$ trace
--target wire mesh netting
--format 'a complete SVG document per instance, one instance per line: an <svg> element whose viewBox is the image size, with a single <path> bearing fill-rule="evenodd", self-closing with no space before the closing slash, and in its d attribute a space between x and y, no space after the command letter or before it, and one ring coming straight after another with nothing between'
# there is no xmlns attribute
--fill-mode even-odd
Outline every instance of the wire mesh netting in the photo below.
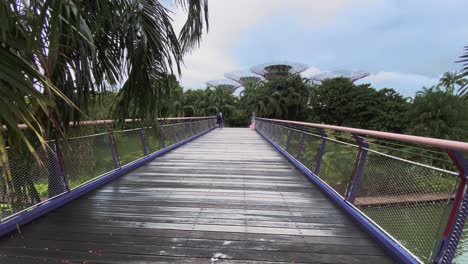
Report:
<svg viewBox="0 0 468 264"><path fill-rule="evenodd" d="M389 156L377 152L369 151L367 157L356 200L355 205L376 223L403 245L409 249L424 262L430 262L434 256L434 247L437 246L445 226L459 180L456 174Z"/></svg>
<svg viewBox="0 0 468 264"><path fill-rule="evenodd" d="M304 138L303 143L301 156L299 157L299 161L306 167L310 170L313 171L317 154L318 148L320 144L320 138L319 136L315 136L307 133L308 134L304 134Z"/></svg>
<svg viewBox="0 0 468 264"><path fill-rule="evenodd" d="M175 124L175 126L174 128L176 132L178 140L181 141L187 138L187 132L186 132L184 123L178 123L180 124Z"/></svg>
<svg viewBox="0 0 468 264"><path fill-rule="evenodd" d="M0 175L2 180L0 184L0 219L10 216L22 210L37 204L51 197L58 195L67 191L66 180L58 162L58 158L53 149L48 147L44 148L40 147L36 149L37 158L32 157L28 152L18 154L8 149L7 152L9 163L11 177L7 177L6 173L0 167Z"/></svg>
<svg viewBox="0 0 468 264"><path fill-rule="evenodd" d="M72 189L99 176L116 168L112 158L112 152L109 140L109 136L106 132L105 134L81 137L60 141L60 145L63 165L65 174L67 178L70 189Z"/></svg>
<svg viewBox="0 0 468 264"><path fill-rule="evenodd" d="M301 132L299 131L293 130L289 130L288 134L288 138L285 146L285 150L293 156L296 157L297 152L299 148L299 144L301 135Z"/></svg>
<svg viewBox="0 0 468 264"><path fill-rule="evenodd" d="M62 194L71 190L119 167L114 158L119 159L122 166L145 156L144 147L147 148L147 154L152 153L162 148L162 137L166 147L175 143L174 132L178 135L179 141L200 133L214 126L213 118L194 122L190 126L187 122L181 123L164 125L159 128L150 127L130 129L108 133L93 134L84 136L77 136L64 140L60 140L57 145L54 139L48 142L49 146L36 148L37 159L33 157L29 151L14 152L7 148L8 164L11 177L6 175L5 169L0 162L0 221L7 219L13 215L58 195ZM82 129L87 134L94 128ZM113 156L113 145L115 149L115 156Z"/></svg>
<svg viewBox="0 0 468 264"><path fill-rule="evenodd" d="M169 125L165 125L161 126L161 132L163 136L164 141L164 145L167 146L174 144L175 142L173 131L171 126Z"/></svg>
<svg viewBox="0 0 468 264"><path fill-rule="evenodd" d="M130 130L126 130L122 131L114 132L114 136L115 138L121 165L122 166L145 156L144 155L140 129L132 129Z"/></svg>
<svg viewBox="0 0 468 264"><path fill-rule="evenodd" d="M347 188L348 184L353 172L358 151L358 147L345 144L343 142L326 139L325 148L317 175L321 179L330 186L343 197Z"/></svg>
<svg viewBox="0 0 468 264"><path fill-rule="evenodd" d="M389 149L392 143L386 142L382 145L375 146L371 148L384 149L385 153L363 147L360 153L355 137L350 134L334 131L325 131L323 137L308 130L302 142L302 152L298 159L306 167L343 197L355 205L358 210L423 262L428 263L432 262L437 250L452 207L459 181L457 173L418 162L407 160L408 156L417 160L434 162L431 158L435 157L435 164L446 164L445 160L433 150L419 150L408 153L409 146L405 145ZM300 131L296 127L292 128L259 120L257 124L258 130L283 148L295 157L300 138ZM280 134L290 134L290 141L287 148ZM325 140L323 155L320 155L321 140ZM387 153L398 153L407 159L392 156ZM357 173L358 164L362 164L362 174ZM370 139L369 142L375 143L376 139ZM468 233L466 226L464 232ZM464 234L462 239L468 237Z"/></svg>
<svg viewBox="0 0 468 264"><path fill-rule="evenodd" d="M144 132L145 136L149 151L151 153L159 150L162 149L160 133L161 133L161 130L155 127L144 128L145 134Z"/></svg>

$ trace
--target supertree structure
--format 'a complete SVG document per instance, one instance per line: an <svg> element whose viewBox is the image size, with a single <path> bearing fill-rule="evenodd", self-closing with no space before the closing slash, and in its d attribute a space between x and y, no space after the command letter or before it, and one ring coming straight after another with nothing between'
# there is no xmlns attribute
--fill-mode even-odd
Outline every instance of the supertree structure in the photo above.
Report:
<svg viewBox="0 0 468 264"><path fill-rule="evenodd" d="M207 81L206 83L208 87L216 87L214 88L220 87L224 87L228 89L233 93L233 92L242 85L232 80L226 79L218 79L220 80L215 80Z"/></svg>
<svg viewBox="0 0 468 264"><path fill-rule="evenodd" d="M251 72L245 71L232 71L234 72L225 73L225 77L231 80L235 81L243 86L247 84L255 85L256 84L263 79L263 77L257 74Z"/></svg>
<svg viewBox="0 0 468 264"><path fill-rule="evenodd" d="M306 70L308 67L307 65L302 63L288 62L273 62L267 63L257 65L252 67L251 71L268 79L272 77L279 76L286 76L292 74L297 74Z"/></svg>
<svg viewBox="0 0 468 264"><path fill-rule="evenodd" d="M332 71L322 72L311 77L311 79L317 81L321 81L327 79L331 79L341 77L350 79L353 82L366 77L370 75L370 73L368 72L362 71L342 70L338 70L336 71Z"/></svg>

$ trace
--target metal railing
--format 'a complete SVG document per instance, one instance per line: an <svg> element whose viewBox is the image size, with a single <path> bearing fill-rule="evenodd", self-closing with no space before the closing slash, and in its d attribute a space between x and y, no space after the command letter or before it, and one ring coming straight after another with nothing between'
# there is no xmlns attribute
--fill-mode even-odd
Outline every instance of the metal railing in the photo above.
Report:
<svg viewBox="0 0 468 264"><path fill-rule="evenodd" d="M159 127L134 128L117 131L108 130L108 132L75 137L64 140L50 140L47 147L36 149L36 159L28 153L20 154L7 150L11 177L7 177L4 168L0 164L0 224L12 218L48 202L52 199L68 193L79 187L94 181L105 175L122 169L155 152L166 148L187 138L201 134L215 127L215 117L195 117L193 118L175 118L160 120ZM103 121L83 123L82 125L100 125L112 123Z"/></svg>
<svg viewBox="0 0 468 264"><path fill-rule="evenodd" d="M410 262L437 263L451 263L456 254L457 245L462 234L468 210L467 179L468 175L468 160L463 153L468 153L468 143L342 127L291 121L257 118L256 125L257 131L314 177L328 189L332 190L332 195L342 202L342 206L359 213L359 217L378 228L379 233L396 245L396 250L402 250L409 254Z"/></svg>

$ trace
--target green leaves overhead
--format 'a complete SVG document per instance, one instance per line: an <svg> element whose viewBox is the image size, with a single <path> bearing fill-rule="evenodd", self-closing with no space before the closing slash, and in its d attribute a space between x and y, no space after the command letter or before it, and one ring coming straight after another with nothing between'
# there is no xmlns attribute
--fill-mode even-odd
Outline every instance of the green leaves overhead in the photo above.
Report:
<svg viewBox="0 0 468 264"><path fill-rule="evenodd" d="M259 116L279 118L293 120L302 120L306 118L308 109L308 103L312 86L308 79L302 78L298 75L292 75L284 77L279 76L266 81L259 82L255 85L247 85L242 93L241 104L250 112L256 112Z"/></svg>
<svg viewBox="0 0 468 264"><path fill-rule="evenodd" d="M88 1L66 0L23 1L5 0L0 2L0 103L0 154L3 164L7 163L5 152L6 146L16 147L24 143L33 152L33 146L18 125L25 124L41 143L53 126L60 131L68 126L69 122L76 122L83 118L84 114L96 95L107 91L120 89L116 98L115 117L120 121L129 118L142 119L146 122L154 121L166 104L164 97L173 86L169 85L174 72L179 73L183 55L200 43L203 28L208 26L208 5L206 0L177 0L173 5L181 5L188 13L186 21L179 36L174 32L169 10L157 0L106 0Z"/></svg>

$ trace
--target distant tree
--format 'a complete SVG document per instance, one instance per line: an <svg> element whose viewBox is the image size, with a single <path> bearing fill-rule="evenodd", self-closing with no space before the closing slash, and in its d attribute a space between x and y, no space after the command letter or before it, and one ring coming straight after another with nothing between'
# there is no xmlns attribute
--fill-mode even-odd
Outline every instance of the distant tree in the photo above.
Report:
<svg viewBox="0 0 468 264"><path fill-rule="evenodd" d="M225 116L230 114L236 107L238 103L238 99L232 94L231 90L225 87L220 86L215 88L213 87L207 88L204 90L200 89L194 90L187 90L181 97L179 101L182 106L182 116L198 116L215 115L222 111Z"/></svg>
<svg viewBox="0 0 468 264"><path fill-rule="evenodd" d="M371 111L375 114L370 122L370 126L369 128L377 130L401 133L407 130L408 124L407 111L409 110L410 104L407 99L393 89L384 88L376 92L376 102L372 104L373 109Z"/></svg>
<svg viewBox="0 0 468 264"><path fill-rule="evenodd" d="M308 105L308 101L310 97L311 85L308 79L302 78L298 75L291 75L286 77L278 77L272 78L267 81L261 82L254 86L245 88L241 98L241 104L250 112L255 112L260 116L283 119L294 120L305 120L307 117Z"/></svg>
<svg viewBox="0 0 468 264"><path fill-rule="evenodd" d="M465 79L463 73L455 72L445 72L441 78L440 78L438 86L446 87L445 88L448 92L452 94L456 92L457 85L460 89L464 87L465 87L468 82L468 79Z"/></svg>
<svg viewBox="0 0 468 264"><path fill-rule="evenodd" d="M464 55L460 56L460 60L456 62L463 64L462 65L461 74L464 78L468 76L468 46L465 46L465 51ZM461 96L466 100L468 99L468 81L465 85L459 88L458 93Z"/></svg>
<svg viewBox="0 0 468 264"><path fill-rule="evenodd" d="M230 114L234 109L237 103L237 99L229 88L222 86L214 87L207 88L207 93L209 105L208 110L211 115L214 115L221 112L226 116Z"/></svg>
<svg viewBox="0 0 468 264"><path fill-rule="evenodd" d="M116 92L112 92L103 92L96 95L89 108L85 111L86 119L91 120L96 120L111 119L112 115L111 110L114 105L117 94Z"/></svg>
<svg viewBox="0 0 468 264"><path fill-rule="evenodd" d="M416 95L408 113L408 117L410 124L410 128L409 132L416 135L455 140L468 140L468 106L461 97L454 95L447 91L443 91L435 87L431 87L423 90Z"/></svg>
<svg viewBox="0 0 468 264"><path fill-rule="evenodd" d="M333 79L323 80L321 84L316 86L312 91L310 103L312 114L318 116L321 122L331 124L341 125L396 132L400 132L405 129L406 125L405 111L407 110L408 104L402 96L392 89L384 89L377 91L368 84L355 85L352 81L347 78L335 78Z"/></svg>

